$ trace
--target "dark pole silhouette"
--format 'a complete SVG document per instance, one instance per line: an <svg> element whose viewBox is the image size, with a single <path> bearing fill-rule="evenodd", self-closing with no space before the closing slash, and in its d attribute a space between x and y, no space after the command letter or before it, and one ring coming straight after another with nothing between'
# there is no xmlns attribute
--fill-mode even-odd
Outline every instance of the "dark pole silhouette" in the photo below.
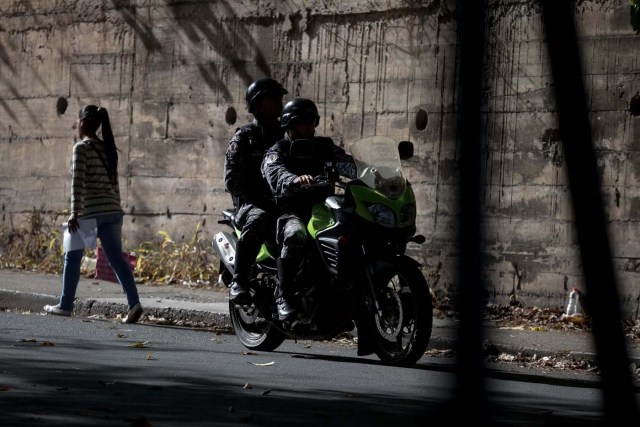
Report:
<svg viewBox="0 0 640 427"><path fill-rule="evenodd" d="M561 139L564 147L576 227L580 249L582 266L587 294L588 311L592 319L593 330L601 371L605 417L613 425L640 425L640 420L632 382L626 345L621 322L621 313L601 191L587 108L586 98L574 20L573 2L558 0L542 0L542 12L554 83Z"/></svg>
<svg viewBox="0 0 640 427"><path fill-rule="evenodd" d="M481 225L481 157L482 129L481 120L483 53L485 49L485 0L461 0L457 3L460 14L458 35L460 43L460 84L461 92L458 121L458 132L461 150L459 165L461 179L459 197L460 218L458 239L460 247L459 261L458 292L458 307L460 322L460 328L457 340L457 362L458 366L456 395L453 408L455 417L463 417L464 411L460 411L470 402L474 402L473 424L484 425L489 415L488 401L485 397L485 384L482 319L482 306L486 295L481 269L482 232Z"/></svg>

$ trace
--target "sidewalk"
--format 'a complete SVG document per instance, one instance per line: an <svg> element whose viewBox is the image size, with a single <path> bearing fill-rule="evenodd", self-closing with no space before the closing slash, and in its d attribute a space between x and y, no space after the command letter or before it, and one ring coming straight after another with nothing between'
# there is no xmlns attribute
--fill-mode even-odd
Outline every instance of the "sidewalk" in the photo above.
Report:
<svg viewBox="0 0 640 427"><path fill-rule="evenodd" d="M142 322L151 321L155 323L188 326L204 326L224 332L233 333L229 316L228 296L226 289L193 289L183 286L157 286L137 285L144 311ZM484 325L484 344L487 351L517 355L545 357L561 354L579 360L596 361L596 353L592 335L587 332L559 330L534 331L529 328L498 328L495 322L486 321ZM61 276L40 274L22 271L0 270L0 308L24 310L43 313L44 304L56 304L61 288ZM75 315L85 316L96 315L112 318L124 315L127 309L125 296L119 284L100 280L81 278L78 288ZM449 318L434 318L433 330L429 349L439 350L454 349L458 332L459 321ZM640 340L628 341L628 352L631 362L640 367Z"/></svg>

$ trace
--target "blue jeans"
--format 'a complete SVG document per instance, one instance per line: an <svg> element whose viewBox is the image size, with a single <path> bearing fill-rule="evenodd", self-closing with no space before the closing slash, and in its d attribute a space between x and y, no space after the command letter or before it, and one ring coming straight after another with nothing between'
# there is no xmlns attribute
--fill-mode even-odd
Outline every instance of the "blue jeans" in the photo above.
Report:
<svg viewBox="0 0 640 427"><path fill-rule="evenodd" d="M97 234L111 267L114 271L127 297L129 309L140 302L134 276L128 263L125 259L122 252L122 235L123 213L111 213L94 216L97 222ZM62 294L60 298L60 309L72 311L77 287L80 279L81 263L85 249L79 249L65 253L63 275L63 283Z"/></svg>

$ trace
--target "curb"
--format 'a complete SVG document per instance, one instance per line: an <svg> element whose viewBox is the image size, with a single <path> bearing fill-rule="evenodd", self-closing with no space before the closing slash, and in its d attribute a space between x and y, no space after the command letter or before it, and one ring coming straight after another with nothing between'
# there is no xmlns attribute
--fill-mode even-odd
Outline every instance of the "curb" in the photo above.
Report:
<svg viewBox="0 0 640 427"><path fill-rule="evenodd" d="M143 307L144 311L142 319L159 325L170 325L212 328L216 331L234 333L229 314L224 313L218 313L195 310L168 308ZM38 312L43 312L44 305L58 304L58 297L51 295L21 292L10 290L0 290L0 308ZM122 303L106 302L95 299L77 299L74 305L74 315L81 316L103 316L109 318L120 318L127 312L128 308L126 304Z"/></svg>
<svg viewBox="0 0 640 427"><path fill-rule="evenodd" d="M597 354L590 352L560 352L556 350L552 350L540 348L524 347L520 347L504 344L496 344L486 339L483 345L483 354L496 356L503 353L515 355L520 355L528 357L552 357L562 355L577 361L582 361L597 362ZM432 336L428 348L434 350L451 350L455 351L457 344L456 339L445 337ZM634 358L630 357L630 363L640 363L640 358Z"/></svg>
<svg viewBox="0 0 640 427"><path fill-rule="evenodd" d="M169 308L143 307L144 311L140 321L143 322L147 321L159 325L170 325L190 327L210 328L220 332L233 333L233 329L229 315L224 313L218 313L195 310ZM74 309L74 315L87 316L97 315L111 318L120 318L127 312L128 308L127 304L109 302L105 302L93 299L86 299L82 300L77 300Z"/></svg>
<svg viewBox="0 0 640 427"><path fill-rule="evenodd" d="M32 311L35 312L42 312L44 305L56 304L59 299L55 296L43 294L19 292L20 291L4 290L0 290L0 308L7 308Z"/></svg>

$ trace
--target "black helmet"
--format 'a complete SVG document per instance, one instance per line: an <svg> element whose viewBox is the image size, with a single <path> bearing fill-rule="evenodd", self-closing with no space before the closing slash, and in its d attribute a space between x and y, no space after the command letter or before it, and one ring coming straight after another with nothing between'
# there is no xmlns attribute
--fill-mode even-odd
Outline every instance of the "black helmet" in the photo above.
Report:
<svg viewBox="0 0 640 427"><path fill-rule="evenodd" d="M249 112L255 115L258 102L266 95L274 95L279 96L287 94L288 92L279 82L271 78L262 78L251 83L247 89L246 94L246 100Z"/></svg>
<svg viewBox="0 0 640 427"><path fill-rule="evenodd" d="M295 98L287 103L284 107L281 118L281 127L284 129L289 129L299 122L314 123L314 126L318 126L320 117L319 116L318 110L314 102L309 99L301 98Z"/></svg>

